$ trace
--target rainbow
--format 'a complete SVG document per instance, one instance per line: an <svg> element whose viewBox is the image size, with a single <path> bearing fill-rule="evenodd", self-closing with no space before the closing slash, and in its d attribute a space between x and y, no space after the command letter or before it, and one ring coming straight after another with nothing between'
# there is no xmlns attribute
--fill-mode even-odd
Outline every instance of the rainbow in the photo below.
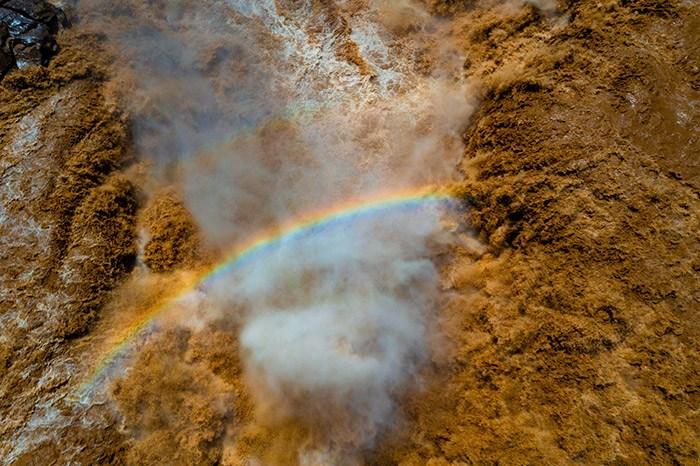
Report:
<svg viewBox="0 0 700 466"><path fill-rule="evenodd" d="M83 399L92 392L94 388L106 379L106 374L126 352L132 342L152 325L154 321L180 299L193 290L202 287L227 275L236 268L273 249L282 242L297 240L338 224L394 209L410 209L433 204L441 204L456 198L455 188L422 187L396 192L378 194L370 198L360 198L337 204L325 209L309 213L279 226L262 231L236 247L217 265L191 277L178 287L177 291L162 299L122 333L114 347L101 358L99 363L89 374L86 381L76 390L77 399Z"/></svg>

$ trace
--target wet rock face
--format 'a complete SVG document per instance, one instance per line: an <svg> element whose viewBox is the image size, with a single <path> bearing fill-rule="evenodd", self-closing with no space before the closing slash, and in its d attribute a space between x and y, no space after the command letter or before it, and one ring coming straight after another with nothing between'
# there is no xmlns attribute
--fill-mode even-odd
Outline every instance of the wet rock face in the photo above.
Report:
<svg viewBox="0 0 700 466"><path fill-rule="evenodd" d="M23 68L30 65L46 65L51 57L59 50L55 38L60 28L68 26L68 21L63 11L44 0L0 0L0 76L4 75L13 67Z"/></svg>

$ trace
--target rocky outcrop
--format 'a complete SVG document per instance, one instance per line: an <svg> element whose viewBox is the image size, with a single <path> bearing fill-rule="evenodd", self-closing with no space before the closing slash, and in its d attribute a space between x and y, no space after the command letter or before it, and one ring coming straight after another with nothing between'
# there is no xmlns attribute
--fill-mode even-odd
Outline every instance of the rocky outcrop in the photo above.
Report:
<svg viewBox="0 0 700 466"><path fill-rule="evenodd" d="M5 75L12 67L22 68L32 65L46 65L52 56L58 52L58 46L55 36L61 28L67 27L69 23L64 12L60 9L43 0L0 0L0 76Z"/></svg>

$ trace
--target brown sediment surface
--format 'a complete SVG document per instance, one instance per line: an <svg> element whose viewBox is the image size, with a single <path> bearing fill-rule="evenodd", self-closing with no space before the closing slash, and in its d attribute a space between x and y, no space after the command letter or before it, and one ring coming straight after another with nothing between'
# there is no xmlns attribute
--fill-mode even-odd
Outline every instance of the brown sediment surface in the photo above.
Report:
<svg viewBox="0 0 700 466"><path fill-rule="evenodd" d="M457 13L457 26L474 73L486 82L482 104L465 136L467 145L462 168L468 179L469 221L489 245L489 252L475 262L457 257L444 273L448 294L442 315L455 345L453 358L438 369L439 383L410 403L411 429L396 450L379 457L378 464L696 464L699 452L700 367L698 349L700 226L698 91L698 7L690 2L580 2L569 2L561 17L545 18L533 10L518 10L507 17L477 8Z"/></svg>
<svg viewBox="0 0 700 466"><path fill-rule="evenodd" d="M194 268L200 255L200 242L196 225L183 202L175 190L166 188L158 191L142 212L144 233L146 237L143 253L143 260L150 269L156 272L172 271L176 268Z"/></svg>
<svg viewBox="0 0 700 466"><path fill-rule="evenodd" d="M217 334L201 332L194 336L185 330L174 329L158 335L138 359L129 378L115 385L113 393L124 417L123 425L131 439L129 451L124 459L127 464L161 465L164 458L177 458L178 464L215 464L221 457L221 443L227 428L234 416L235 396L234 386L217 376L209 367L216 364L218 355L228 347L233 348L234 344L231 338L218 338ZM135 378L140 379L138 384L132 383Z"/></svg>
<svg viewBox="0 0 700 466"><path fill-rule="evenodd" d="M0 346L0 367L3 371L0 386L0 456L14 459L14 464L36 464L37 458L60 457L63 446L56 442L57 431L45 431L20 442L36 442L34 452L12 456L13 442L23 438L23 427L49 413L52 394L71 379L74 366L68 350L73 339L89 332L110 292L130 272L135 260L135 218L137 207L137 189L122 172L131 161L130 136L125 121L118 109L109 104L104 92L107 66L97 37L70 32L62 36L62 52L47 68L33 67L11 72L0 84L0 136L2 143L0 158L0 197L2 208L0 267L2 335ZM87 443L86 430L76 429L67 444L79 445ZM90 451L83 457L96 461L113 456L110 451ZM105 433L105 438L120 436L114 431Z"/></svg>
<svg viewBox="0 0 700 466"><path fill-rule="evenodd" d="M700 8L692 1L560 1L558 14L491 1L441 1L426 2L448 22L466 59L464 73L482 85L481 104L464 135L466 149L459 168L464 177L465 227L475 229L486 246L481 253L455 247L443 260L440 319L449 347L424 372L424 389L403 396L400 428L384 436L364 460L375 465L552 464L697 464L700 446L700 327ZM48 67L13 71L0 85L0 195L7 212L0 231L14 246L0 250L0 317L3 327L0 348L0 451L7 456L27 430L34 440L11 464L37 464L48 458L60 465L66 451L80 464L241 464L248 455L274 459L269 464L294 464L298 457L283 446L304 443L304 426L252 424L254 407L243 378L235 327L220 321L195 330L167 325L140 346L129 373L111 387L118 415L104 413L100 424L42 431L40 422L54 392L70 382L76 359L91 347L74 339L98 329L104 306L137 262L139 226L147 232L142 260L167 283L169 272L199 267L201 250L197 229L177 189L165 189L143 203L129 170L132 147L126 118L115 105L108 80L111 65L97 38L72 30L60 34L61 51ZM345 32L338 52L365 74L372 74ZM129 294L123 291L109 312L128 309ZM69 416L70 406L61 400L49 404L60 416ZM12 222L35 226L32 234L12 229ZM340 17L331 2L320 2Z"/></svg>

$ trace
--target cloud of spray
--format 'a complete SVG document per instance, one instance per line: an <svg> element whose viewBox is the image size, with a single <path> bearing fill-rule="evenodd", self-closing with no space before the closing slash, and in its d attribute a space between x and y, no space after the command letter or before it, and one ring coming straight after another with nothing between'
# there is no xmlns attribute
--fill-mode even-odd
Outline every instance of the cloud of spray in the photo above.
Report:
<svg viewBox="0 0 700 466"><path fill-rule="evenodd" d="M179 185L209 245L224 248L261 229L352 197L433 183L449 183L460 152L460 130L473 109L469 89L452 73L427 73L415 65L421 36L431 20L414 2L371 2L371 7L332 8L330 1L276 2L269 0L122 2L81 0L78 6L83 26L107 33L122 71L116 78L126 105L131 111L138 150ZM240 339L247 381L257 404L259 420L271 423L292 419L311 433L299 461L353 464L355 452L370 447L379 432L393 422L395 394L410 387L426 351L437 287L437 272L431 260L431 241L440 229L440 209L428 207L418 210L398 211L344 223L292 242L284 242L264 257L237 270L205 291L213 305L212 319L235 321L241 328Z"/></svg>
<svg viewBox="0 0 700 466"><path fill-rule="evenodd" d="M233 294L256 308L248 319L241 336L241 345L247 353L250 380L263 391L258 395L263 417L278 416L279 412L301 418L302 423L325 427L315 432L331 435L333 441L362 446L371 442L378 430L391 420L393 405L390 394L414 378L416 367L426 355L424 344L435 291L436 275L425 240L437 227L437 210L391 214L385 218L353 223L279 248L269 259L242 269L234 282Z"/></svg>
<svg viewBox="0 0 700 466"><path fill-rule="evenodd" d="M524 3L531 4L535 6L546 13L550 13L555 12L557 8L557 4L556 0L524 0Z"/></svg>
<svg viewBox="0 0 700 466"><path fill-rule="evenodd" d="M418 29L432 22L431 18L420 4L413 0L372 0L369 5L376 11L379 21L394 32L406 32Z"/></svg>

